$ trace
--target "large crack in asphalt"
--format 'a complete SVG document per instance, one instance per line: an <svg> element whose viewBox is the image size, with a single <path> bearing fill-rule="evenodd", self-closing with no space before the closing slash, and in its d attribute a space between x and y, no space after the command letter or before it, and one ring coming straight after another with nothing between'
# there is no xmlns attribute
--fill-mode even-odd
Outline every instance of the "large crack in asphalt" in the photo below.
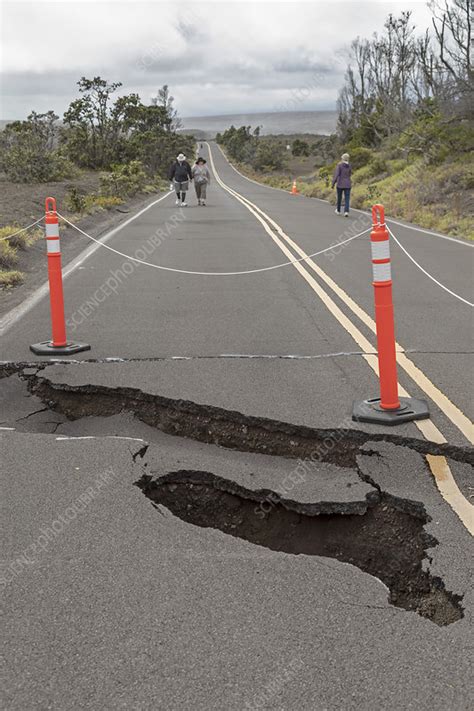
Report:
<svg viewBox="0 0 474 711"><path fill-rule="evenodd" d="M443 580L429 571L430 558L427 551L439 542L423 528L431 519L421 502L395 497L381 489L377 482L364 476L357 462L357 457L378 455L363 446L368 442L386 442L411 449L422 455L430 454L446 456L461 462L473 463L473 452L469 448L430 442L388 433L370 433L355 429L320 429L247 415L234 411L184 400L172 399L133 388L55 383L44 376L44 368L34 368L29 365L13 371L27 383L28 390L39 398L48 409L62 413L71 421L88 417L108 417L130 412L139 420L164 433L243 452L330 463L342 467L350 467L374 489L362 511L344 510L336 501L322 509L314 503L300 504L269 490L249 490L229 479L224 479L209 472L185 470L170 473L156 480L146 472L137 484L156 505L162 504L187 523L218 529L230 535L279 552L330 557L353 565L381 580L389 588L389 600L392 605L413 611L439 625L446 625L463 618L462 596L446 589ZM143 458L147 450L146 444L132 459ZM262 501L271 502L270 508L262 506ZM311 470L318 476L317 466Z"/></svg>
<svg viewBox="0 0 474 711"><path fill-rule="evenodd" d="M372 500L364 515L323 514L311 515L293 509L288 501L273 499L269 508L262 508L262 495L207 472L179 470L156 479L146 473L135 483L156 506L162 504L183 521L200 527L217 529L229 535L275 551L297 555L324 556L353 565L382 581L389 590L389 602L396 607L415 612L440 626L455 622L463 617L462 597L446 590L443 581L422 568L427 549L439 543L422 528L430 518L420 510L418 515L400 509L382 493L376 501Z"/></svg>
<svg viewBox="0 0 474 711"><path fill-rule="evenodd" d="M432 442L388 433L371 433L356 429L341 428L321 429L248 415L235 411L179 399L172 399L133 388L121 387L114 388L98 385L71 385L64 383L53 383L35 372L20 376L27 379L29 390L41 399L44 404L73 420L93 416L106 417L129 412L146 424L165 433L241 451L305 459L315 459L353 468L356 464L356 456L366 442L385 441L412 449L421 454L442 455L458 461L474 464L474 452L470 448Z"/></svg>

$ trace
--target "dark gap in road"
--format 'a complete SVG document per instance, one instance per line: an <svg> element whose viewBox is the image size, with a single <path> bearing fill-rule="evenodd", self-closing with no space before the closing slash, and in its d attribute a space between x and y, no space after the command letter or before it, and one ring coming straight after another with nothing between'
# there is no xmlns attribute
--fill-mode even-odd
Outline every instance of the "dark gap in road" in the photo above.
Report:
<svg viewBox="0 0 474 711"><path fill-rule="evenodd" d="M310 515L287 508L285 502L268 496L263 499L253 492L207 472L180 470L156 479L144 474L136 484L156 507L161 504L185 522L201 527L217 529L229 535L278 552L322 556L351 564L382 581L389 588L389 603L397 607L415 612L440 626L445 626L463 618L462 597L446 590L443 581L421 568L427 549L439 543L423 529L430 517L420 512L416 515L410 510L401 510L381 492L377 501L372 501L363 515L333 513L329 514Z"/></svg>
<svg viewBox="0 0 474 711"><path fill-rule="evenodd" d="M367 441L384 441L412 449L421 454L443 455L460 462L474 463L474 454L471 448L433 442L387 433L371 433L351 428L334 428L320 429L242 414L237 411L151 394L135 388L90 385L72 386L65 383L55 384L38 373L22 375L27 380L29 390L40 398L51 409L60 412L72 420L90 416L106 417L128 412L133 414L141 421L165 433L240 451L328 462L339 466L356 467L356 455Z"/></svg>

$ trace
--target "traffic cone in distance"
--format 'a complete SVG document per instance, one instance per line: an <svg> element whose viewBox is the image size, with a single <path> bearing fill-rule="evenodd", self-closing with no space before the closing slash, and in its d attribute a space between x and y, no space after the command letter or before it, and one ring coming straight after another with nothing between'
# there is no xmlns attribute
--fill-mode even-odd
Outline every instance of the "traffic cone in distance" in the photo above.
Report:
<svg viewBox="0 0 474 711"><path fill-rule="evenodd" d="M356 421L387 425L394 425L409 421L429 418L429 411L426 401L413 398L398 397L398 384L394 319L389 233L385 224L384 209L383 205L374 205L372 209L373 225L370 237L371 245L376 328L379 374L380 397L355 402L353 406L352 420Z"/></svg>
<svg viewBox="0 0 474 711"><path fill-rule="evenodd" d="M291 194L298 194L297 184L296 183L296 178L293 182L292 187Z"/></svg>
<svg viewBox="0 0 474 711"><path fill-rule="evenodd" d="M45 202L45 232L48 266L48 275L50 295L50 305L52 332L52 340L30 345L30 350L37 355L71 355L83 351L90 350L90 345L83 343L74 343L67 340L64 307L61 258L58 215L56 209L56 202L54 198L48 197Z"/></svg>

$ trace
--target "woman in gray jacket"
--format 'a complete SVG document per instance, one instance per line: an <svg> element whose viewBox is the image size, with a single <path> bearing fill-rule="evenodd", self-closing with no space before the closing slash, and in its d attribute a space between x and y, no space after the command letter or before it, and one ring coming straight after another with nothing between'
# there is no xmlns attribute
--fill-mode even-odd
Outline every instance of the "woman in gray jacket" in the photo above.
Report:
<svg viewBox="0 0 474 711"><path fill-rule="evenodd" d="M207 166L205 158L199 157L192 169L192 174L193 176L196 194L199 206L205 206L206 195L207 187L210 183L210 172Z"/></svg>

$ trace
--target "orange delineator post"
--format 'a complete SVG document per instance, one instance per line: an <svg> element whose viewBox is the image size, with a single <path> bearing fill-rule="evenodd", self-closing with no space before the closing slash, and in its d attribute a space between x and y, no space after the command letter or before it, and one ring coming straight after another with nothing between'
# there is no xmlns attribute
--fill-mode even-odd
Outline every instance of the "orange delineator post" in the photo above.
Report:
<svg viewBox="0 0 474 711"><path fill-rule="evenodd" d="M294 194L298 194L297 186L296 182L296 178L293 182L292 187L291 193Z"/></svg>
<svg viewBox="0 0 474 711"><path fill-rule="evenodd" d="M374 294L375 298L375 313L380 385L380 407L387 410L394 410L400 408L400 403L398 395L398 384L395 341L394 314L392 292L391 265L389 245L389 234L385 224L384 209L382 205L374 205L372 209L373 226L370 237L371 243Z"/></svg>
<svg viewBox="0 0 474 711"><path fill-rule="evenodd" d="M373 224L370 236L375 304L375 314L379 372L380 397L354 402L352 420L389 425L430 417L426 401L412 398L399 398L398 387L392 284L389 233L385 224L384 205L377 204L372 207L372 220Z"/></svg>
<svg viewBox="0 0 474 711"><path fill-rule="evenodd" d="M49 288L50 294L50 307L52 330L52 340L31 345L30 350L37 355L68 355L91 349L89 344L68 342L66 335L62 273L58 215L56 209L56 200L49 196L45 201L45 236L47 251Z"/></svg>
<svg viewBox="0 0 474 711"><path fill-rule="evenodd" d="M54 198L47 198L45 202L45 224L48 266L48 276L50 291L50 305L52 328L52 347L63 347L67 345L65 320L64 311L64 302L62 276L62 270L60 246L59 231L59 222L56 210L56 202Z"/></svg>

